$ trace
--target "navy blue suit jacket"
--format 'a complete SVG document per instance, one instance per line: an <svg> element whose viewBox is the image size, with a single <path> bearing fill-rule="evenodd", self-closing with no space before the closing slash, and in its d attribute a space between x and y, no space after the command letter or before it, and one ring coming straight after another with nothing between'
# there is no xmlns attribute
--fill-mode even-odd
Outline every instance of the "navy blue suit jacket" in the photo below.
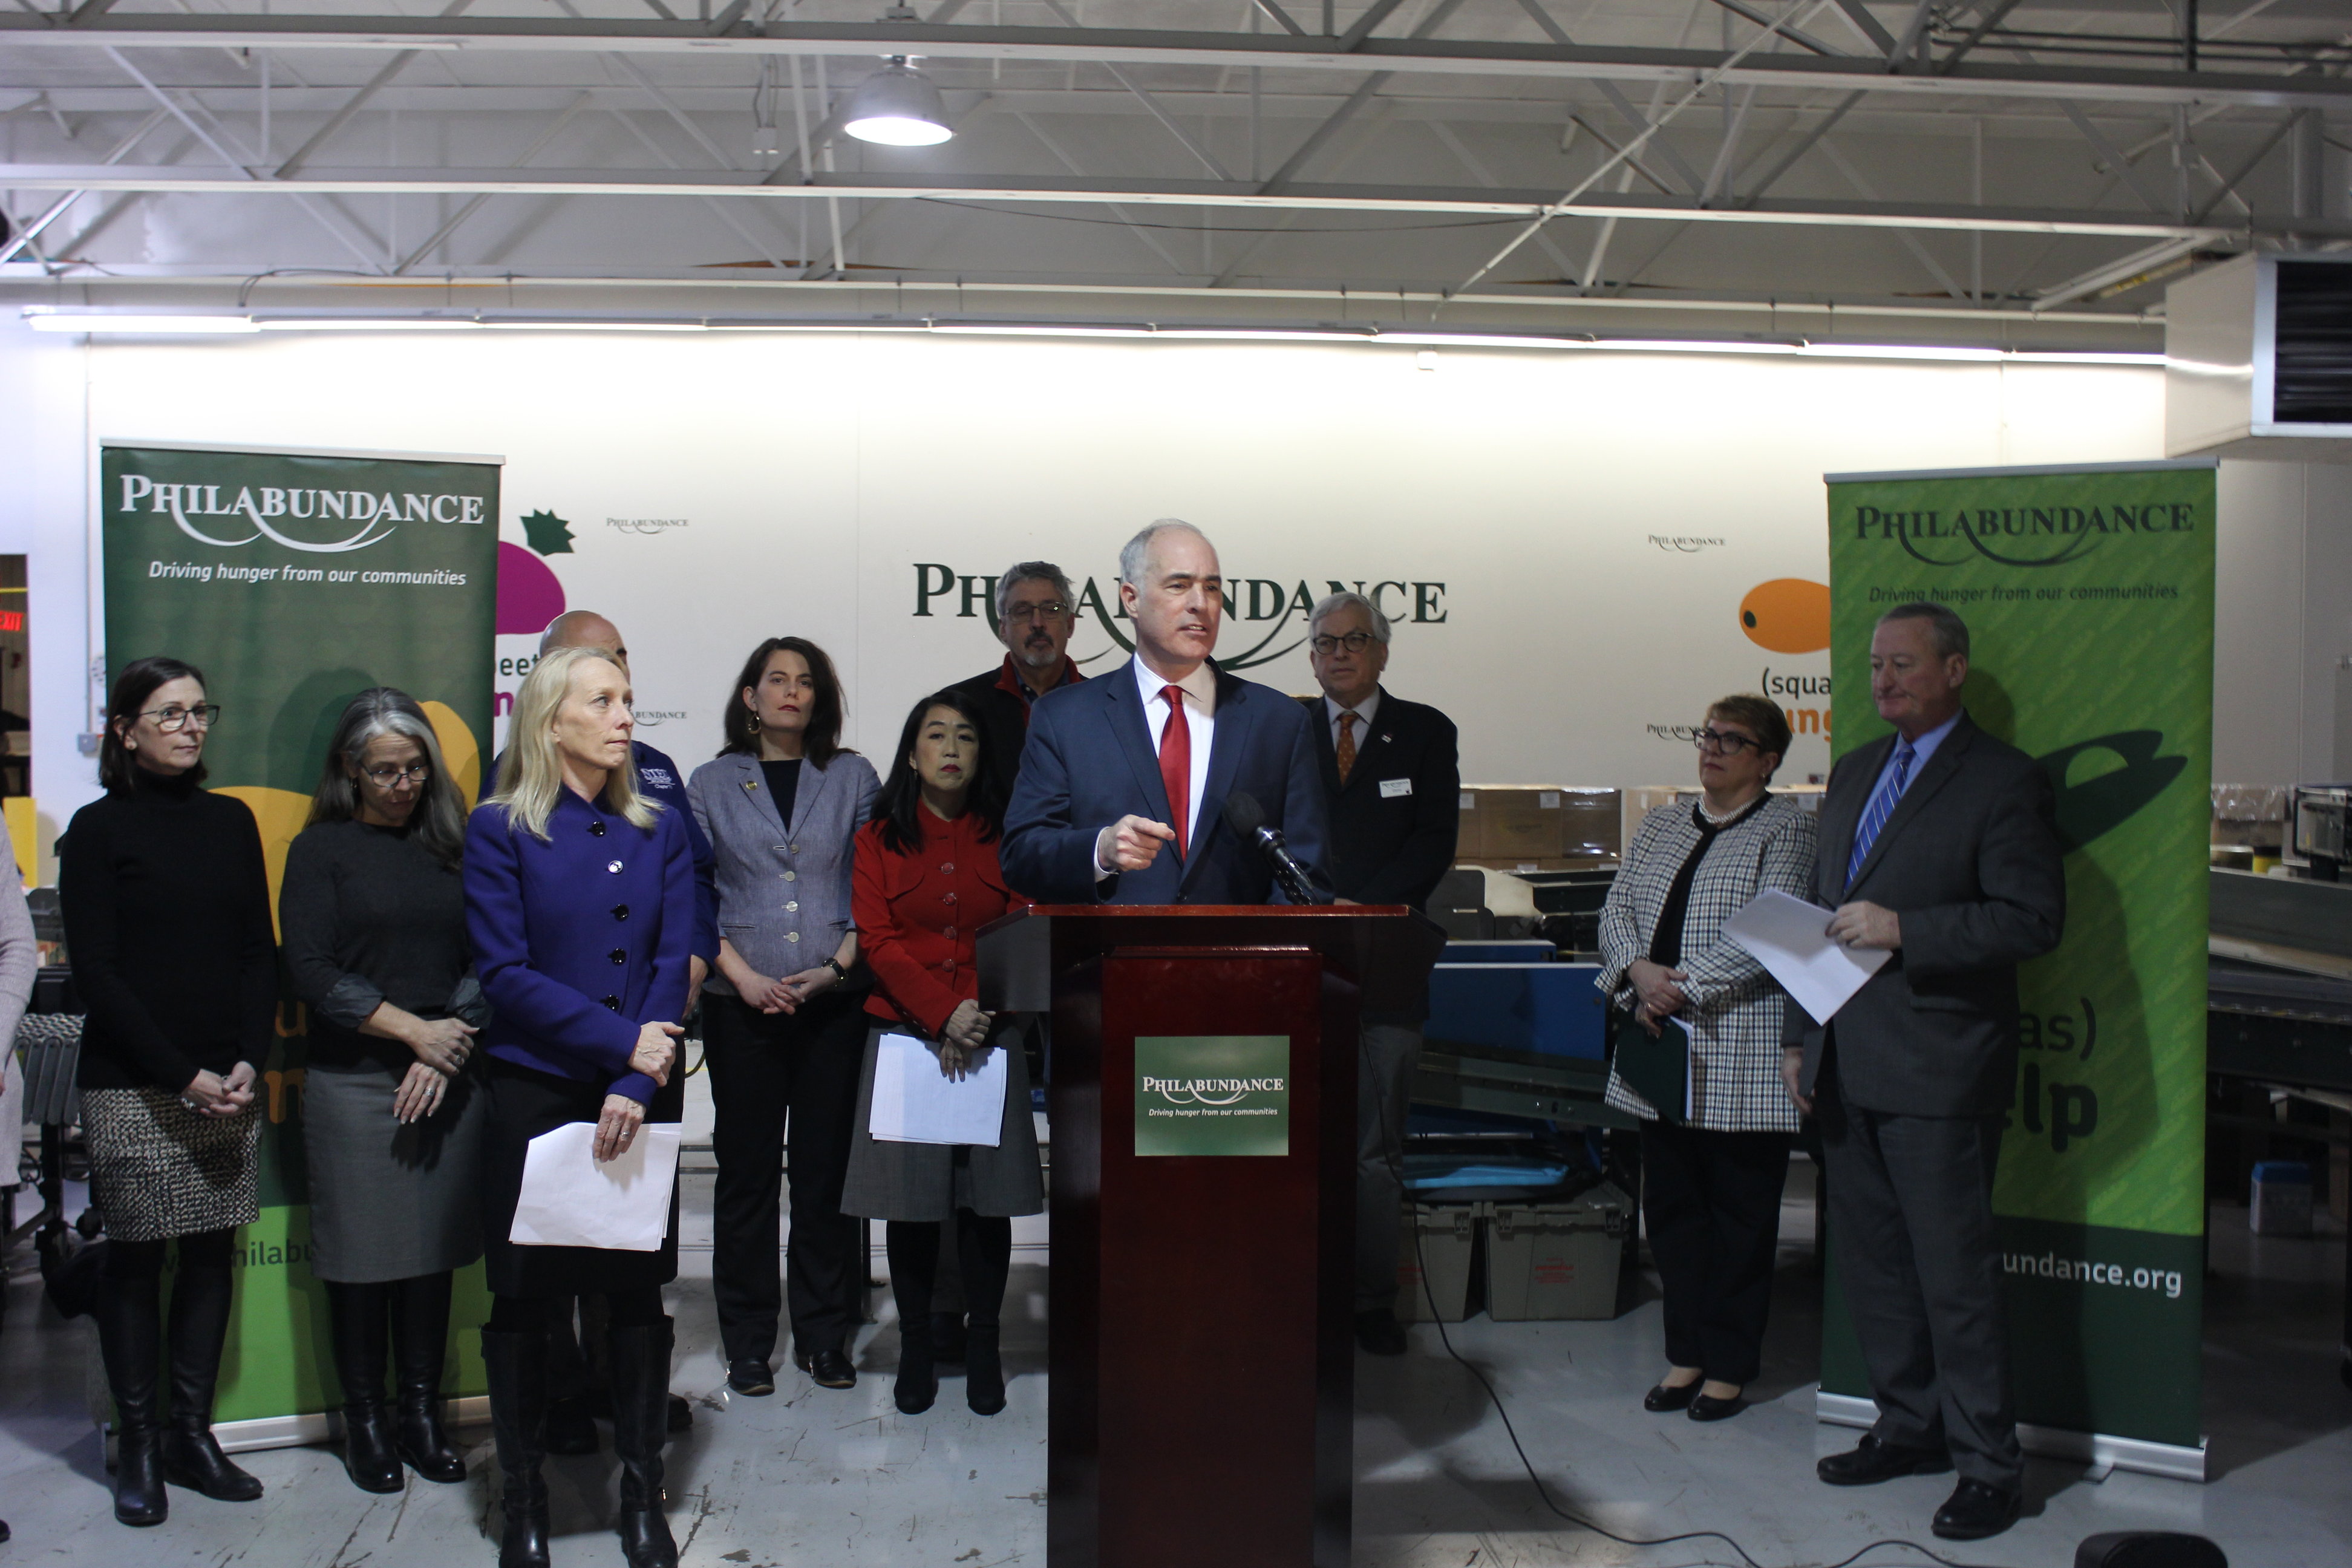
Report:
<svg viewBox="0 0 2352 1568"><path fill-rule="evenodd" d="M1052 690L1034 703L1017 782L1007 814L999 858L1011 888L1040 903L1260 904L1276 901L1271 872L1264 858L1223 820L1223 804L1236 790L1254 795L1300 864L1319 872L1327 844L1326 808L1308 718L1296 699L1219 669L1211 758L1198 819L1188 837L1190 854L1181 859L1166 844L1149 868L1097 880L1094 856L1098 832L1129 814L1168 822L1169 801L1131 664L1101 678Z"/></svg>

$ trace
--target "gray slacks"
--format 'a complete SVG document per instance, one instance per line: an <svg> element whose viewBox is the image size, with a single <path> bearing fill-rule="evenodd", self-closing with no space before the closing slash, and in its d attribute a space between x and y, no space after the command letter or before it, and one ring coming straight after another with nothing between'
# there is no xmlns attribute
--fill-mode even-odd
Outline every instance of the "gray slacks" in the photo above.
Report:
<svg viewBox="0 0 2352 1568"><path fill-rule="evenodd" d="M1824 1154L1831 1244L1879 1413L1873 1433L1884 1444L1948 1450L1959 1476L2013 1492L2021 1486L2022 1458L2015 1429L2000 1255L1990 1203L2002 1128L1999 1116L1939 1118L1880 1112L1846 1104L1838 1092L1833 1057L1820 1074L1817 1111Z"/></svg>
<svg viewBox="0 0 2352 1568"><path fill-rule="evenodd" d="M1402 1231L1402 1186L1399 1178L1410 1093L1423 1042L1421 1025L1372 1024L1362 1026L1359 1070L1358 1208L1355 1310L1360 1312L1392 1308L1397 1294Z"/></svg>

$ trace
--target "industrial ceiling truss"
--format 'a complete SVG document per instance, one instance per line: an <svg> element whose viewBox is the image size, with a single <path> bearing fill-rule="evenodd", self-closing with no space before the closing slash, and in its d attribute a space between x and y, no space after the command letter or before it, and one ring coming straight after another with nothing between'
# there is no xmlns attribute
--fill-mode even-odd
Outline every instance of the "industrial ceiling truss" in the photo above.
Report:
<svg viewBox="0 0 2352 1568"><path fill-rule="evenodd" d="M1232 321L1578 332L1637 313L1663 335L1897 335L1918 343L2131 350L2158 342L2163 282L2250 247L2332 249L2352 245L2352 16L2339 0L0 0L0 300L74 309L252 308L484 318L501 310L786 321ZM859 84L891 68L929 102L940 145L875 145L845 133Z"/></svg>

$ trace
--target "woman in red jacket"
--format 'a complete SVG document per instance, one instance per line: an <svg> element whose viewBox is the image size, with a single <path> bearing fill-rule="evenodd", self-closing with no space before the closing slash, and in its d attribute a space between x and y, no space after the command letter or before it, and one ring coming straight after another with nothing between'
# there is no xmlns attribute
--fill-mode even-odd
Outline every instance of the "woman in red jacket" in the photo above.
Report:
<svg viewBox="0 0 2352 1568"><path fill-rule="evenodd" d="M980 1010L975 937L980 927L1028 902L1007 889L996 850L1003 804L982 750L983 721L975 698L951 688L918 702L908 720L889 773L855 843L853 912L861 949L876 979L843 1212L887 1221L887 1247L902 1344L894 1397L902 1413L920 1414L937 1395L929 1308L943 1224L953 1222L968 1311L967 1400L973 1412L992 1415L1005 1406L998 1317L1008 1278L1012 1217L1042 1212L1043 1190L1019 1016ZM950 1079L980 1072L992 1051L1003 1055L1006 1089L995 1145L877 1141L869 1132L877 1057L887 1035L913 1036Z"/></svg>

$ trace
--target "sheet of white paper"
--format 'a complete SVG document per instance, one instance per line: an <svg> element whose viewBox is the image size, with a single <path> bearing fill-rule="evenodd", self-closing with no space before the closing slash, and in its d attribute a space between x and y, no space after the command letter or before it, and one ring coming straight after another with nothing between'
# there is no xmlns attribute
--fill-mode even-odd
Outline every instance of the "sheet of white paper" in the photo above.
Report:
<svg viewBox="0 0 2352 1568"><path fill-rule="evenodd" d="M992 1049L982 1066L961 1080L949 1079L940 1070L938 1058L923 1041L905 1034L885 1033L878 1041L868 1131L877 1141L995 1146L1000 1142L1008 1080L1004 1050Z"/></svg>
<svg viewBox="0 0 2352 1568"><path fill-rule="evenodd" d="M1888 950L1849 949L1825 934L1832 911L1777 890L1765 890L1725 922L1722 932L1755 956L1815 1022L1827 1023L1892 956Z"/></svg>
<svg viewBox="0 0 2352 1568"><path fill-rule="evenodd" d="M665 1240L683 1131L678 1123L644 1123L627 1151L609 1163L597 1162L593 1152L596 1123L578 1122L562 1125L530 1141L522 1184L509 1239L514 1245L569 1246L637 1251L656 1250Z"/></svg>

